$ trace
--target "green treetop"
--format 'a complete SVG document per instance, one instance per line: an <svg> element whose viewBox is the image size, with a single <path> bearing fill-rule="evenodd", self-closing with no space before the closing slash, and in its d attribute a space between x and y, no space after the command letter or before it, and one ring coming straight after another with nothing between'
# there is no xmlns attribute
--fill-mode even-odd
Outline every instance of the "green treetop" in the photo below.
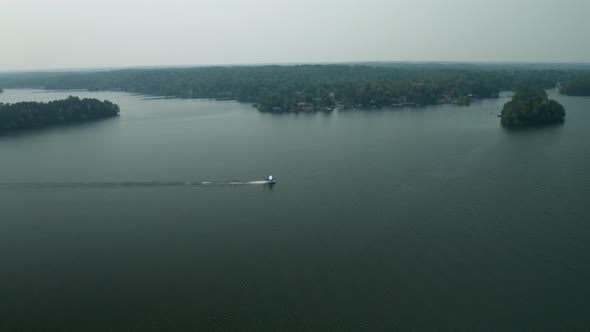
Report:
<svg viewBox="0 0 590 332"><path fill-rule="evenodd" d="M503 126L510 127L521 127L563 122L565 118L565 110L562 105L555 101L548 99L546 92L542 87L531 85L522 85L517 88L511 101L507 102L504 106L501 113L501 122Z"/></svg>

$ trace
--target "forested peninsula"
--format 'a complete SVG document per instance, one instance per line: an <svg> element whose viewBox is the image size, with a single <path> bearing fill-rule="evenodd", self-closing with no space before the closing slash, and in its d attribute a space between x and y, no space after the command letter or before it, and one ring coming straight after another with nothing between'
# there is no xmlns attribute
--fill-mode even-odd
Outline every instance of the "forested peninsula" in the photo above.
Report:
<svg viewBox="0 0 590 332"><path fill-rule="evenodd" d="M384 64L293 65L243 66L148 69L130 69L94 72L66 72L24 73L0 76L0 84L6 88L83 89L92 91L99 90L115 90L152 95L182 98L204 98L234 100L251 103L263 112L302 112L331 110L335 108L378 108L383 107L425 105L448 103L467 105L474 99L496 97L500 91L513 89L524 82L547 88L554 88L558 83L574 81L585 70L565 69L558 70L547 67L515 66L414 64L416 65Z"/></svg>
<svg viewBox="0 0 590 332"><path fill-rule="evenodd" d="M71 96L66 99L53 101L47 103L39 102L20 102L12 104L6 104L0 103L0 133L25 129L39 128L62 124L79 123L111 117L119 115L119 106L109 101L103 101L88 98L82 99Z"/></svg>
<svg viewBox="0 0 590 332"><path fill-rule="evenodd" d="M564 82L560 87L560 93L572 96L590 96L590 75L585 75L587 76L582 76L570 81Z"/></svg>
<svg viewBox="0 0 590 332"><path fill-rule="evenodd" d="M547 93L542 87L530 86L519 86L516 90L512 100L506 103L503 108L501 114L501 122L504 127L520 127L535 126L556 123L560 123L564 121L566 113L564 107L556 101L548 99Z"/></svg>

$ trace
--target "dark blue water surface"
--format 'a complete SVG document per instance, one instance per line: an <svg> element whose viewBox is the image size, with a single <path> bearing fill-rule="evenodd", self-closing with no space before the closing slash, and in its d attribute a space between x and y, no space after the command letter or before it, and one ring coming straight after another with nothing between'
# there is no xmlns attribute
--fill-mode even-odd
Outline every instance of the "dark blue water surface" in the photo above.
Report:
<svg viewBox="0 0 590 332"><path fill-rule="evenodd" d="M590 98L568 97L550 94L568 110L565 124L528 130L508 131L500 127L497 114L508 97L477 102L468 107L445 105L421 108L364 111L352 110L313 114L262 114L246 104L224 101L157 99L117 92L45 92L37 90L6 90L0 97L0 102L31 100L47 101L74 95L111 100L121 106L121 117L93 123L0 136L0 331L184 331L195 330L244 331L509 330L582 330L590 327ZM274 187L236 182L254 181L271 174L280 180Z"/></svg>

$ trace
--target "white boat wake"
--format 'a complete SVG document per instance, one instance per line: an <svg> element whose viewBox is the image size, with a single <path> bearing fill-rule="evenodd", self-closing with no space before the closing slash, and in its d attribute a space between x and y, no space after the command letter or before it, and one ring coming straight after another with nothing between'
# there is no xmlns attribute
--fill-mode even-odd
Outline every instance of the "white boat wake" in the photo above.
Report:
<svg viewBox="0 0 590 332"><path fill-rule="evenodd" d="M0 183L0 189L24 189L47 188L69 188L73 189L78 188L122 188L145 187L160 187L205 186L231 186L254 185L274 185L276 181L260 180L255 181L116 181L110 182L106 181L88 182L12 182Z"/></svg>

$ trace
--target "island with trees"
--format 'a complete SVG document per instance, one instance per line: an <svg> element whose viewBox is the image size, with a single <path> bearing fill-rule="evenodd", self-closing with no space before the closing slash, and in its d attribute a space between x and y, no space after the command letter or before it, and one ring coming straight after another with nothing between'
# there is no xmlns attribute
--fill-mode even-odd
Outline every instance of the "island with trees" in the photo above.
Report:
<svg viewBox="0 0 590 332"><path fill-rule="evenodd" d="M48 102L21 102L10 104L6 104L0 103L0 133L19 130L28 129L39 128L56 125L86 122L115 116L119 115L119 106L107 100L103 101L88 98L82 99L72 96L65 99Z"/></svg>
<svg viewBox="0 0 590 332"><path fill-rule="evenodd" d="M566 115L564 107L554 100L548 99L546 91L542 87L531 85L522 85L515 90L515 94L510 101L505 104L501 113L501 125L512 128L543 125L563 122Z"/></svg>
<svg viewBox="0 0 590 332"><path fill-rule="evenodd" d="M448 103L467 105L475 99L497 97L499 91L512 90L521 82L531 82L545 88L554 88L558 83L574 80L578 72L566 68L557 70L550 66L540 67L498 65L452 64L365 63L361 64L289 65L195 67L191 68L131 69L91 72L54 72L7 74L0 77L0 85L11 88L40 88L52 90L74 89L123 91L151 95L184 98L202 98L232 100L251 103L259 110L265 112L307 112L331 110L335 108L349 108L368 109L386 107L430 105Z"/></svg>

